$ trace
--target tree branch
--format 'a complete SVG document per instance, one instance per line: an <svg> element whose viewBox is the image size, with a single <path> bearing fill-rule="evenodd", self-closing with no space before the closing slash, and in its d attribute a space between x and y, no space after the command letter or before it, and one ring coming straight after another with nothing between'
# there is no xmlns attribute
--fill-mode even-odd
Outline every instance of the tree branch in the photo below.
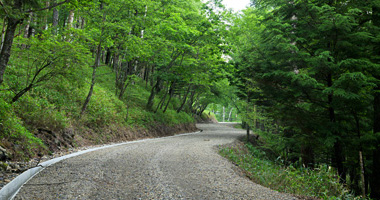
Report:
<svg viewBox="0 0 380 200"><path fill-rule="evenodd" d="M0 3L4 10L7 15L9 15L8 12L5 7L2 1L0 0Z"/></svg>
<svg viewBox="0 0 380 200"><path fill-rule="evenodd" d="M63 4L70 2L72 0L67 0L63 1L59 3L57 3L47 7L35 10L31 9L33 10L24 11L27 13L36 12L45 10L54 8Z"/></svg>

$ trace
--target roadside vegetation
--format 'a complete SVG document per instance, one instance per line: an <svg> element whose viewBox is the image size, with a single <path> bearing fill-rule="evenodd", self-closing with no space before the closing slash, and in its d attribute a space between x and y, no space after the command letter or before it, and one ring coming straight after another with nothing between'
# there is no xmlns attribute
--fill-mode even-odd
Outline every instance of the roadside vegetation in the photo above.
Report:
<svg viewBox="0 0 380 200"><path fill-rule="evenodd" d="M379 55L380 5L378 0L362 1L331 1L327 0L315 1L289 1L273 0L259 1L253 0L250 7L232 17L229 39L232 47L230 63L234 65L236 70L230 81L238 90L239 101L235 103L239 110L245 128L253 130L261 138L265 140L267 148L273 152L279 160L283 160L288 166L295 165L318 169L326 165L339 175L341 183L347 186L354 195L380 199L380 62Z"/></svg>
<svg viewBox="0 0 380 200"><path fill-rule="evenodd" d="M222 147L219 151L220 154L230 160L242 169L249 178L256 183L281 192L293 194L303 199L362 199L351 194L347 188L339 181L340 179L335 169L330 167L327 165L319 165L312 169L302 165L302 161L286 165L281 158L276 158L266 149L245 141L244 142L240 142L228 147Z"/></svg>
<svg viewBox="0 0 380 200"><path fill-rule="evenodd" d="M0 100L2 124L1 146L9 150L13 159L27 159L39 153L43 153L73 146L114 142L120 140L130 140L145 137L152 137L165 134L164 131L169 131L166 134L172 134L174 130L178 131L195 130L193 125L195 121L192 116L184 112L177 113L175 109L179 106L180 102L178 98L173 98L166 113L160 112L154 113L146 109L144 102L149 96L149 87L139 78L135 79L135 83L128 89L126 98L122 100L116 97L111 88L109 82L114 80L114 74L111 69L105 67L98 71L101 75L94 89L93 99L85 114L81 116L80 111L88 84L82 77L87 77L91 73L90 68L79 69L68 77L63 77L50 81L48 85L35 88L25 95L18 101L12 104L8 103L13 96L12 92L2 92ZM16 73L9 70L8 73L11 78ZM162 129L161 133L156 133L158 129ZM159 103L156 98L155 105Z"/></svg>

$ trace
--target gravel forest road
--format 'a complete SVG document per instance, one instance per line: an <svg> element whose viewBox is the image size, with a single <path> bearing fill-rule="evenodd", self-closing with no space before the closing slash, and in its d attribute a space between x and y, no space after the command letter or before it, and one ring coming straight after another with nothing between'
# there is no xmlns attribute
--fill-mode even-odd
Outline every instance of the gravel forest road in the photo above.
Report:
<svg viewBox="0 0 380 200"><path fill-rule="evenodd" d="M15 199L106 199L213 199L248 199L269 199L297 199L289 194L283 194L269 189L254 183L239 173L234 165L224 158L218 155L215 146L231 143L244 134L243 130L234 129L223 124L198 124L198 128L203 129L201 133L151 140L123 145L92 152L68 159L48 167L33 178L22 187Z"/></svg>

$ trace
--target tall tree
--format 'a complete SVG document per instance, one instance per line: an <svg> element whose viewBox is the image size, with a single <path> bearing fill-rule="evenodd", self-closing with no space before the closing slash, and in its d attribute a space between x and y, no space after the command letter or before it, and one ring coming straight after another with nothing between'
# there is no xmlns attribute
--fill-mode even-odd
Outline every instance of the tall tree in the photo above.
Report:
<svg viewBox="0 0 380 200"><path fill-rule="evenodd" d="M20 0L13 1L5 1L2 5L2 10L5 14L5 16L7 27L5 31L5 35L3 45L1 49L0 56L0 85L3 83L5 70L6 70L11 54L11 50L16 30L19 24L20 24L29 16L28 14L30 13L44 10L57 7L58 6L70 2L70 0L66 0L59 3L54 4L48 7L40 8L39 1L37 0L26 1Z"/></svg>

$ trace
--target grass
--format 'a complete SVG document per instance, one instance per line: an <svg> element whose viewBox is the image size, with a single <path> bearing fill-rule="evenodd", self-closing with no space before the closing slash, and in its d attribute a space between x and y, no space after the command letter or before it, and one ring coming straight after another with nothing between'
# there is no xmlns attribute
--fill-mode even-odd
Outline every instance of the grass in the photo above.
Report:
<svg viewBox="0 0 380 200"><path fill-rule="evenodd" d="M339 183L339 178L334 170L326 165L322 165L314 169L302 168L304 167L297 168L293 166L285 166L279 163L274 160L270 160L264 151L254 146L250 143L246 143L230 147L224 147L220 149L220 154L233 162L245 171L248 177L257 183L278 191L298 195L305 197L313 197L319 199L359 199L361 198L352 196L344 186Z"/></svg>

